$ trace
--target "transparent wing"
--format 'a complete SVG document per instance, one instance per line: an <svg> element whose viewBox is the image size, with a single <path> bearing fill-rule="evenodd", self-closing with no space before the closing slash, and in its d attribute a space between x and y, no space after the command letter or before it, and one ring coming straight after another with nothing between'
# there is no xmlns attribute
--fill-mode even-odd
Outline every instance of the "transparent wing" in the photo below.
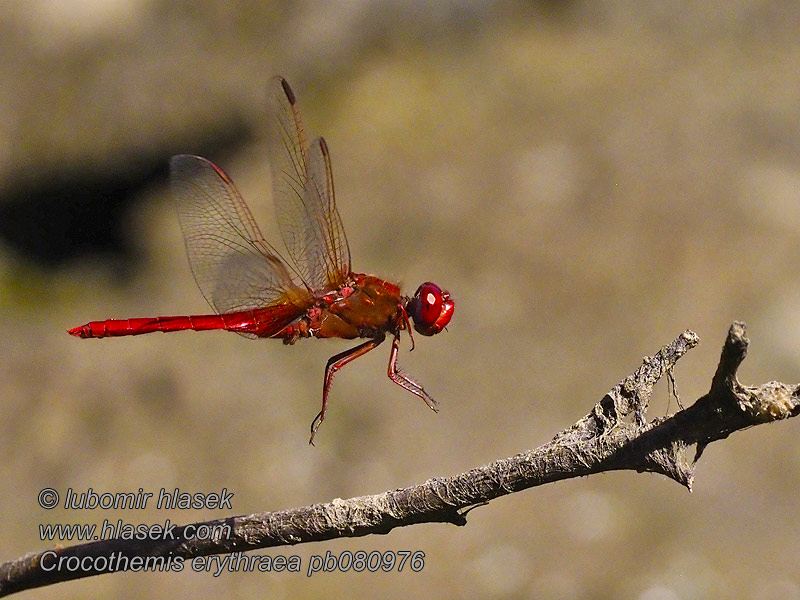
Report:
<svg viewBox="0 0 800 600"><path fill-rule="evenodd" d="M290 259L298 275L309 289L317 291L344 283L350 272L350 255L346 235L336 206L329 152L323 138L316 139L309 148L304 127L297 106L294 94L286 81L278 76L270 81L268 93L270 166L272 170L273 196L279 228Z"/></svg>
<svg viewBox="0 0 800 600"><path fill-rule="evenodd" d="M281 303L296 304L300 312L306 308L305 303L308 293L293 282L285 264L271 245L264 239L247 206L230 179L220 168L204 158L180 154L171 159L171 184L185 241L190 266L196 281L205 298L216 312L225 313L266 307Z"/></svg>

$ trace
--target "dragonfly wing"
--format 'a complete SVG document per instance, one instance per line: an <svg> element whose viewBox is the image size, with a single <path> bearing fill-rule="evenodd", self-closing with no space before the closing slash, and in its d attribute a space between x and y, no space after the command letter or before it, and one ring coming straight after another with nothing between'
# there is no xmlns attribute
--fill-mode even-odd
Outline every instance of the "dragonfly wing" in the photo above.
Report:
<svg viewBox="0 0 800 600"><path fill-rule="evenodd" d="M309 221L307 225L308 236L316 241L309 249L308 261L313 267L312 272L318 273L319 282L333 285L343 283L350 273L350 258L349 247L340 216L336 207L331 165L329 152L324 138L317 138L311 145L307 158L307 172L308 176L304 195L305 205L313 208L309 213Z"/></svg>
<svg viewBox="0 0 800 600"><path fill-rule="evenodd" d="M269 125L269 147L273 184L273 196L279 228L289 256L299 276L308 288L315 291L343 284L350 272L350 256L348 243L336 205L329 152L323 139L319 138L309 146L294 94L286 81L280 77L271 79L268 96Z"/></svg>
<svg viewBox="0 0 800 600"><path fill-rule="evenodd" d="M300 314L306 307L307 292L295 285L284 263L278 254L263 237L247 206L230 179L220 168L204 158L180 154L171 159L171 184L185 241L190 266L196 281L205 298L216 312L223 313L261 308L279 304L294 304Z"/></svg>

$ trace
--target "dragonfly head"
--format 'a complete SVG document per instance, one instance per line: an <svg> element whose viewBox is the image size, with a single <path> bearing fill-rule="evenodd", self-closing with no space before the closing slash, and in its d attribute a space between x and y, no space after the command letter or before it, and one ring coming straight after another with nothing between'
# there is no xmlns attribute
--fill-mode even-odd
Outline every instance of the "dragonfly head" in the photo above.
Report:
<svg viewBox="0 0 800 600"><path fill-rule="evenodd" d="M451 298L449 293L433 283L427 282L421 285L407 304L406 309L413 321L415 330L423 335L431 336L442 331L451 320L454 309L454 302Z"/></svg>

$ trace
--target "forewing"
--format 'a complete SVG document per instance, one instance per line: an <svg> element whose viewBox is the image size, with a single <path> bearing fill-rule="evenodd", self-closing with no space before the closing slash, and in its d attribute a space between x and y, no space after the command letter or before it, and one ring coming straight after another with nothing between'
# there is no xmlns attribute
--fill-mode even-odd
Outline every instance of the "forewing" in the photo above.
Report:
<svg viewBox="0 0 800 600"><path fill-rule="evenodd" d="M297 288L279 255L263 237L248 208L228 176L218 167L204 158L180 154L171 159L171 184L192 272L203 295L216 312L223 313L267 307L279 303L301 304L304 291Z"/></svg>
<svg viewBox="0 0 800 600"><path fill-rule="evenodd" d="M308 288L315 291L344 283L350 272L350 255L346 236L336 207L330 159L326 144L321 138L314 141L309 149L305 131L292 90L283 78L277 77L271 80L268 93L270 166L272 170L273 196L279 228L290 259L299 276Z"/></svg>

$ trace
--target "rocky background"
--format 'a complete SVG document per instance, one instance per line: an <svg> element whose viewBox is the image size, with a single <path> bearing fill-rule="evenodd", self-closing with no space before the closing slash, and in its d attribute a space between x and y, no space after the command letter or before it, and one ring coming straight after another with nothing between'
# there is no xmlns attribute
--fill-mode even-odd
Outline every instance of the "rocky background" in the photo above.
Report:
<svg viewBox="0 0 800 600"><path fill-rule="evenodd" d="M729 324L746 320L753 345L740 374L743 382L800 381L800 49L797 34L800 11L792 2L430 2L361 0L347 3L233 1L209 5L153 0L42 1L0 5L0 433L0 527L4 561L53 544L39 539L39 523L185 523L374 493L456 473L540 444L587 412L607 390L685 328L695 329L703 343L680 362L675 377L684 403L707 392ZM708 448L698 469L694 494L659 476L617 473L560 483L506 497L472 512L467 528L428 524L373 537L258 552L298 556L360 550L424 550L426 564L420 573L244 573L114 574L30 592L25 597L294 598L298 597L599 598L800 598L800 579L792 567L800 536L798 423L791 421L742 433ZM388 346L366 356L338 374L316 448L307 446L307 427L318 410L326 358L349 347L345 341L304 341L293 347L216 332L81 341L64 331L94 319L208 312L189 270L167 183L167 159L174 153L202 154L226 168L276 241L269 201L269 171L262 142L265 82L277 72L293 83L310 132L325 135L332 153L338 201L356 269L401 281L409 294L425 279L449 288L458 303L448 332L404 346L400 361L442 404L438 416L385 377ZM44 487L82 491L233 491L233 510L44 511L35 500ZM658 416L677 407L663 384L650 407Z"/></svg>

